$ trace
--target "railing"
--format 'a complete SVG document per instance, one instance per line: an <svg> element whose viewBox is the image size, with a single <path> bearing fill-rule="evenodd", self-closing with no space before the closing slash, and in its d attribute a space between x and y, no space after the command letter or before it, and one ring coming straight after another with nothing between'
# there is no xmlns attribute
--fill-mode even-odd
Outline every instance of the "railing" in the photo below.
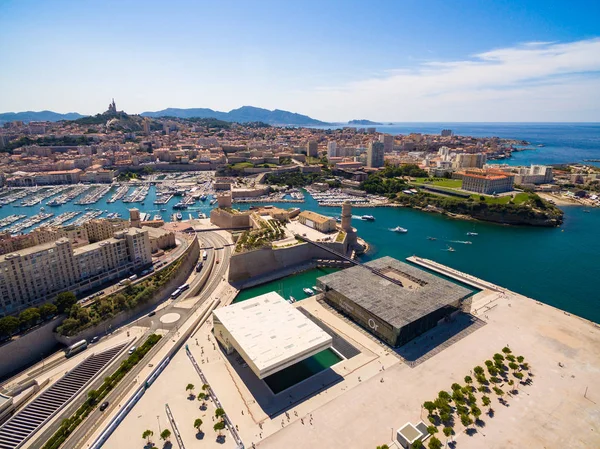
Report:
<svg viewBox="0 0 600 449"><path fill-rule="evenodd" d="M179 431L177 427L176 423L172 414L170 408L168 404L165 404L165 408L167 416L173 428L175 436L179 445L180 449L185 449L185 447Z"/></svg>

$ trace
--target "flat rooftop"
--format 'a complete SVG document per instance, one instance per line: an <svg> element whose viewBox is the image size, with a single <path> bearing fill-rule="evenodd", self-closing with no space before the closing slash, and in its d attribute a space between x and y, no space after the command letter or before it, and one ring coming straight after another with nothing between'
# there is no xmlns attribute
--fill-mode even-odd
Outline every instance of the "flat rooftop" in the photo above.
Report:
<svg viewBox="0 0 600 449"><path fill-rule="evenodd" d="M400 281L403 287L379 276L368 269L360 266L355 266L318 278L319 282L325 285L329 289L334 290L359 306L395 327L400 328L445 306L455 303L471 294L472 290L461 286L408 264L387 256L369 262L363 265L376 269L390 278Z"/></svg>
<svg viewBox="0 0 600 449"><path fill-rule="evenodd" d="M332 346L332 338L319 327L275 292L270 292L251 299L225 307L214 310L215 333L219 324L223 326L230 335L231 339L230 343L244 359L257 376L261 379L314 355Z"/></svg>

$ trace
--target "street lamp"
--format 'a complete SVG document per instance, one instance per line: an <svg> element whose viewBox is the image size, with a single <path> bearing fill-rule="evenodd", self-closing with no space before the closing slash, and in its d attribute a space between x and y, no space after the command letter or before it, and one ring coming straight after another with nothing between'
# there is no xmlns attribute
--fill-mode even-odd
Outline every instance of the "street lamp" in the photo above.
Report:
<svg viewBox="0 0 600 449"><path fill-rule="evenodd" d="M157 415L157 419L159 430L159 434L163 432L161 432L160 424L159 415Z"/></svg>

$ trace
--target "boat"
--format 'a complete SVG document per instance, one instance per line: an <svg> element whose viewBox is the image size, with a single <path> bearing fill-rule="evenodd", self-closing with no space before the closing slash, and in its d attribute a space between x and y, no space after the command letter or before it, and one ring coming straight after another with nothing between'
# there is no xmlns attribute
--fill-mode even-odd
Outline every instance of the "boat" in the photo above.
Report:
<svg viewBox="0 0 600 449"><path fill-rule="evenodd" d="M584 213L590 213L590 210L583 210Z"/></svg>
<svg viewBox="0 0 600 449"><path fill-rule="evenodd" d="M341 218L339 217L335 217L335 219L337 223L341 223Z"/></svg>
<svg viewBox="0 0 600 449"><path fill-rule="evenodd" d="M217 199L216 198L214 199L210 202L210 205L213 205L217 203Z"/></svg>
<svg viewBox="0 0 600 449"><path fill-rule="evenodd" d="M199 219L203 219L208 218L205 216L207 215L202 212L198 212L198 217Z"/></svg>
<svg viewBox="0 0 600 449"><path fill-rule="evenodd" d="M312 290L316 292L322 292L322 289L320 287L316 286L312 286Z"/></svg>
<svg viewBox="0 0 600 449"><path fill-rule="evenodd" d="M449 246L447 247L447 251L451 252L455 252L455 249Z"/></svg>
<svg viewBox="0 0 600 449"><path fill-rule="evenodd" d="M200 200L204 202L207 198L207 196L208 195L204 194L200 197Z"/></svg>
<svg viewBox="0 0 600 449"><path fill-rule="evenodd" d="M296 301L296 299L292 296L290 294L289 301L291 303L295 303Z"/></svg>
<svg viewBox="0 0 600 449"><path fill-rule="evenodd" d="M314 295L314 291L312 289L308 288L303 288L304 293L311 296Z"/></svg>
<svg viewBox="0 0 600 449"><path fill-rule="evenodd" d="M158 220L162 220L162 216L157 214L155 216L154 214L153 220L156 221Z"/></svg>
<svg viewBox="0 0 600 449"><path fill-rule="evenodd" d="M467 232L466 235L471 236L478 236L478 233L474 232Z"/></svg>
<svg viewBox="0 0 600 449"><path fill-rule="evenodd" d="M162 212L166 212L166 208L161 208L160 211Z"/></svg>
<svg viewBox="0 0 600 449"><path fill-rule="evenodd" d="M433 241L437 240L437 238L433 237L427 237L427 239Z"/></svg>
<svg viewBox="0 0 600 449"><path fill-rule="evenodd" d="M362 218L360 219L367 221L375 221L375 217L371 215L364 215L360 217Z"/></svg>
<svg viewBox="0 0 600 449"><path fill-rule="evenodd" d="M396 226L398 227L392 229L393 232L402 233L407 233L408 231L407 229L399 226Z"/></svg>
<svg viewBox="0 0 600 449"><path fill-rule="evenodd" d="M182 214L179 212L177 212L176 215L177 220L182 220Z"/></svg>

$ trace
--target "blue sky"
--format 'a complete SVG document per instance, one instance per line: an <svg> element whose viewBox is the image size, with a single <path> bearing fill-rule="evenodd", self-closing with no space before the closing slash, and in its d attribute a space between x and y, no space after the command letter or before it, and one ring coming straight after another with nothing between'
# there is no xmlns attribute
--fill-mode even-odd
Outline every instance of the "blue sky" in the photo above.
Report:
<svg viewBox="0 0 600 449"><path fill-rule="evenodd" d="M114 96L119 107L133 113L170 107L208 107L224 111L244 105L291 110L324 120L337 121L359 118L392 121L600 121L600 1L445 1L411 0L379 1L175 1L70 1L0 0L0 112L49 109L61 112L99 113Z"/></svg>

